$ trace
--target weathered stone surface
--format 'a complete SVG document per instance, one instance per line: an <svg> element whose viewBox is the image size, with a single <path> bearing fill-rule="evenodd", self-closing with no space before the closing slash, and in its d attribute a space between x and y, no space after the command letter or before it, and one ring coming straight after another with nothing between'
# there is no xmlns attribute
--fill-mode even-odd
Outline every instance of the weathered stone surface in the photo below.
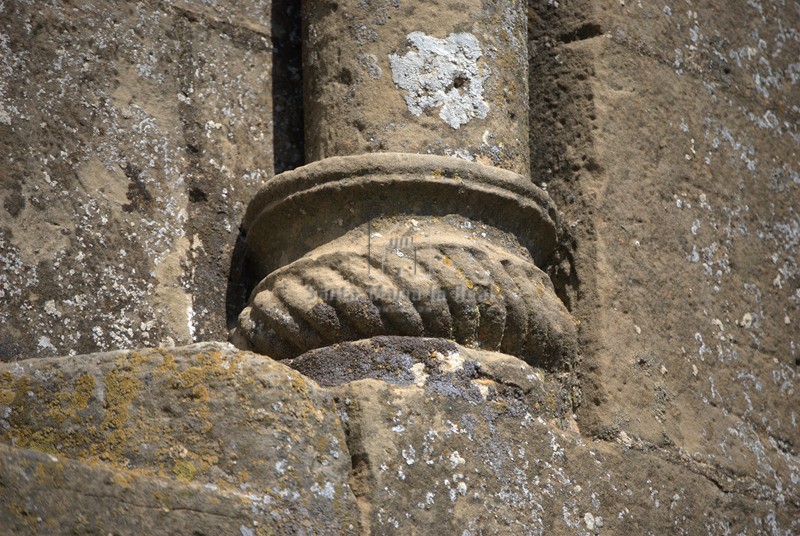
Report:
<svg viewBox="0 0 800 536"><path fill-rule="evenodd" d="M441 156L398 153L382 153L329 158L280 174L259 189L248 206L243 225L255 275L259 280L275 270L379 216L413 215L442 217L452 214L474 219L513 234L527 250L537 265L544 267L558 261L559 242L565 238L558 211L547 193L521 175L501 169Z"/></svg>
<svg viewBox="0 0 800 536"><path fill-rule="evenodd" d="M225 338L225 297L230 258L245 205L258 185L273 174L272 107L281 107L281 144L291 141L285 134L294 114L279 89L273 99L270 2L163 2L151 4L97 0L88 2L5 2L0 8L0 191L0 360L114 349ZM276 20L287 18L281 10Z"/></svg>
<svg viewBox="0 0 800 536"><path fill-rule="evenodd" d="M524 177L508 171L440 156L383 153L331 158L279 175L263 187L249 206L244 222L250 270L258 282L230 337L237 346L282 359L333 343L382 335L447 337L465 345L503 352L550 369L568 370L576 360L575 322L559 298L546 272L560 269L565 232L548 196Z"/></svg>
<svg viewBox="0 0 800 536"><path fill-rule="evenodd" d="M445 389L436 381L421 387L400 387L365 378L337 389L354 468L352 487L362 507L362 527L377 534L425 534L431 529L455 534L615 534L666 533L705 534L770 532L791 534L798 529L797 502L777 504L752 489L754 481L743 477L724 478L689 456L630 442L587 441L581 434L563 430L537 413L539 405L517 391L492 384L487 401L476 401L469 390L455 381Z"/></svg>
<svg viewBox="0 0 800 536"><path fill-rule="evenodd" d="M373 258L353 247L353 242L366 244L366 232L352 233L271 274L255 288L252 301L242 313L232 339L236 345L281 359L333 343L382 335L427 336L448 338L465 345L516 356L536 366L566 370L576 362L575 321L555 294L549 278L527 256L513 253L516 241L501 234L504 244L494 244L486 237L493 229L479 223L465 237L463 217L452 217L434 221L419 217L413 226L414 247L383 249L376 247ZM395 226L379 220L372 223L372 229L395 236L406 229L403 219Z"/></svg>
<svg viewBox="0 0 800 536"><path fill-rule="evenodd" d="M320 391L309 402L330 420L334 396L344 427L341 471L350 477L360 516L355 530L429 532L439 527L474 533L590 533L791 534L800 532L797 384L798 360L798 70L797 3L765 0L725 4L709 1L530 0L529 7L531 179L547 188L574 234L569 261L550 275L560 296L581 322L578 388L571 392L576 418L555 424L521 392L488 383L490 403L474 401L473 378L454 377L448 394L427 385L396 385L371 367L312 370L362 379ZM300 87L296 76L277 85L269 39L292 35L291 27L270 28L287 4L206 2L119 3L5 2L0 13L0 291L0 356L10 359L189 340L191 314L195 337L221 337L228 256L244 206L259 183L295 150L285 136L271 137L298 110L270 97L270 85ZM91 356L42 362L44 369L88 359L79 375L33 379L52 389L46 400L18 408L28 421L2 428L6 443L15 428L18 447L2 447L0 517L17 533L41 534L35 517L72 531L155 532L160 508L179 533L201 525L226 532L261 518L243 489L202 487L220 480L211 464L198 470L201 485L179 482L169 450L146 458L139 444L116 441L119 431L68 413L84 373L100 385L114 369ZM153 425L154 409L121 400L107 407L92 401L96 418L127 406L133 432L141 418L158 432L159 445L194 435L193 423L223 426L235 436L233 402L203 417L167 416ZM303 431L295 440L317 452L315 429L296 424L280 383L259 402L275 421ZM189 390L162 384L174 409L195 408ZM144 384L160 376L148 361L134 375ZM23 390L13 383L0 394L5 406ZM38 479L61 464L69 480ZM56 463L20 446L52 452L61 441ZM262 359L273 370L298 379L290 369ZM329 504L303 486L309 504ZM268 466L285 458L282 453L262 455ZM97 477L112 481L97 494ZM436 107L424 112L441 124ZM272 398L286 403L273 411Z"/></svg>
<svg viewBox="0 0 800 536"><path fill-rule="evenodd" d="M450 393L455 389L473 402L486 402L491 391L517 391L525 397L528 405L536 408L538 412L553 419L563 419L571 416L574 377L568 373L544 374L542 370L520 362L517 358L501 353L467 348L444 339L413 337L382 336L364 340L342 343L310 351L297 358L285 361L287 365L327 387L336 386L364 379L373 379L403 387L416 386Z"/></svg>
<svg viewBox="0 0 800 536"><path fill-rule="evenodd" d="M332 396L301 375L269 359L240 351L226 344L205 343L169 350L161 349L88 355L72 358L31 360L0 366L0 442L102 466L125 480L128 470L140 475L190 484L182 493L198 488L250 507L256 519L267 519L276 531L319 532L324 526L334 532L354 532L358 521L355 503L347 481L350 464L343 433ZM70 489L80 489L81 481L91 475L76 467ZM145 494L157 484L145 478L140 491ZM71 516L69 508L62 516Z"/></svg>
<svg viewBox="0 0 800 536"><path fill-rule="evenodd" d="M0 513L16 534L100 531L209 534L245 528L244 534L427 533L431 527L454 533L678 533L768 532L788 534L799 529L797 496L786 494L781 502L767 474L730 475L684 451L647 444L622 433L614 441L590 440L580 434L570 412L574 390L571 377L554 378L511 357L463 348L441 339L379 338L311 352L292 363L314 374L327 389L282 364L220 344L25 361L1 366Z"/></svg>
<svg viewBox="0 0 800 536"><path fill-rule="evenodd" d="M102 464L75 461L35 451L0 445L0 530L5 534L23 535L30 534L66 535L81 534L139 534L162 535L189 534L197 535L232 534L254 535L265 534L263 527L271 527L274 523L268 514L254 507L254 497L243 492L217 489L160 478Z"/></svg>
<svg viewBox="0 0 800 536"><path fill-rule="evenodd" d="M798 253L800 190L797 162L798 138L797 38L798 11L779 2L757 2L734 7L711 2L625 2L597 1L557 7L541 1L532 4L532 83L532 112L540 137L532 139L535 180L544 182L576 234L574 312L581 321L583 403L577 411L579 426L586 436L613 439L622 436L693 457L727 478L753 478L752 488L798 517L800 431L797 404L799 290Z"/></svg>

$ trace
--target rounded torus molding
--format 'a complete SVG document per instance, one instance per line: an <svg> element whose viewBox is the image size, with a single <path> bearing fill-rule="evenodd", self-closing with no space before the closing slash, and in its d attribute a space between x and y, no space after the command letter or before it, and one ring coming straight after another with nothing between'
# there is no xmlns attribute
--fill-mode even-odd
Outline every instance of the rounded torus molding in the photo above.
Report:
<svg viewBox="0 0 800 536"><path fill-rule="evenodd" d="M249 260L259 280L278 268L293 262L314 249L377 217L388 215L444 216L454 214L482 222L513 235L528 252L537 266L544 267L553 264L560 234L557 211L549 196L523 176L504 170L449 157L400 153L378 153L374 154L328 158L275 176L262 187L248 206L243 223Z"/></svg>
<svg viewBox="0 0 800 536"><path fill-rule="evenodd" d="M328 159L275 177L261 190L249 207L245 222L251 259L261 278L231 337L235 345L284 360L335 343L385 335L441 337L472 347L502 352L549 369L567 369L576 358L575 324L543 270L558 259L559 226L557 215L547 195L521 176L502 170L445 157L404 154L378 154Z"/></svg>

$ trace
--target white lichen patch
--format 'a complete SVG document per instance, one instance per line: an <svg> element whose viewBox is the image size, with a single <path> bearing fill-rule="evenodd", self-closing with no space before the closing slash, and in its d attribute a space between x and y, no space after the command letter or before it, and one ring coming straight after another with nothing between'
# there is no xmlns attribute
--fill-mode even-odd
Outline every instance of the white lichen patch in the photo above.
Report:
<svg viewBox="0 0 800 536"><path fill-rule="evenodd" d="M372 79L378 80L382 78L382 70L379 64L378 58L374 55L370 54L363 54L358 57L359 64L367 73Z"/></svg>
<svg viewBox="0 0 800 536"><path fill-rule="evenodd" d="M422 388L425 384L429 375L424 372L425 367L423 363L415 363L410 369L410 370L414 376L414 384Z"/></svg>
<svg viewBox="0 0 800 536"><path fill-rule="evenodd" d="M402 56L393 53L389 56L393 80L397 86L406 91L405 99L409 110L418 117L428 108L440 108L439 117L455 130L475 118L485 118L490 107L483 98L484 82L491 72L488 68L479 66L478 61L482 55L481 47L476 37L469 33L451 33L447 39L439 39L420 32L413 32L407 35L408 42L417 50L411 50Z"/></svg>
<svg viewBox="0 0 800 536"><path fill-rule="evenodd" d="M434 356L440 363L440 367L443 372L456 372L462 370L464 365L464 359L459 352L455 351L453 352L449 352L445 355L438 352L434 352Z"/></svg>
<svg viewBox="0 0 800 536"><path fill-rule="evenodd" d="M456 468L457 466L465 464L466 460L460 455L458 451L453 451L449 458L452 468Z"/></svg>
<svg viewBox="0 0 800 536"><path fill-rule="evenodd" d="M335 489L333 483L327 480L324 485L320 487L319 483L314 483L310 489L313 493L319 497L328 499L333 500L335 496Z"/></svg>

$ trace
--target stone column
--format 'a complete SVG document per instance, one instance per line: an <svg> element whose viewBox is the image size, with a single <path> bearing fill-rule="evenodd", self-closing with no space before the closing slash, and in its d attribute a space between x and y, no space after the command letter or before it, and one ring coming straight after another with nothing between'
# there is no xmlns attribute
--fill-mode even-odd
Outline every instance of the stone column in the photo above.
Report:
<svg viewBox="0 0 800 536"><path fill-rule="evenodd" d="M527 21L524 2L516 0L438 0L419 2L392 0L305 1L304 6L304 81L306 124L306 154L308 162L335 156L377 152L393 152L450 155L527 174L529 169Z"/></svg>
<svg viewBox="0 0 800 536"><path fill-rule="evenodd" d="M309 0L304 5L304 61L307 158L314 163L272 178L250 203L244 224L251 256L261 279L231 336L236 345L281 359L297 357L307 351L336 343L384 335L447 338L468 346L504 352L549 369L569 368L576 353L574 320L556 295L546 270L560 261L561 226L552 200L523 174L528 168L526 18L522 1L416 2L348 0L337 2Z"/></svg>

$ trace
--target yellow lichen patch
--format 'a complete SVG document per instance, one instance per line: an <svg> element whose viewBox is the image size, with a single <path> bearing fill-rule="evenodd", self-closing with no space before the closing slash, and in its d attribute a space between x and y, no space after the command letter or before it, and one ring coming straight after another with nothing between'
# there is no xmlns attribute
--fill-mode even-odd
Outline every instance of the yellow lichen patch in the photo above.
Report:
<svg viewBox="0 0 800 536"><path fill-rule="evenodd" d="M28 393L32 392L32 388L31 383L28 377L24 376L16 380L14 390L17 394L16 399L20 404L24 404L24 401L29 400Z"/></svg>
<svg viewBox="0 0 800 536"><path fill-rule="evenodd" d="M148 353L144 353L136 351L119 356L116 360L116 365L121 368L141 367L150 364L153 360L153 356Z"/></svg>
<svg viewBox="0 0 800 536"><path fill-rule="evenodd" d="M105 414L100 428L108 434L102 442L92 445L91 451L99 455L101 459L108 461L117 461L118 454L123 447L136 432L128 423L130 407L132 402L140 392L141 386L140 380L130 372L117 369L108 373L105 378Z"/></svg>
<svg viewBox="0 0 800 536"><path fill-rule="evenodd" d="M302 377L296 377L292 378L291 382L291 386L294 391L305 396L308 396L309 390L309 385L307 381Z"/></svg>
<svg viewBox="0 0 800 536"><path fill-rule="evenodd" d="M61 438L54 426L59 426L66 418L63 413L58 398L42 390L40 386L32 384L31 380L25 375L16 380L10 394L4 398L10 398L9 405L13 406L9 420L11 428L0 434L4 442L13 442L17 447L30 448L42 452L55 453Z"/></svg>
<svg viewBox="0 0 800 536"><path fill-rule="evenodd" d="M188 390L186 398L197 401L204 402L208 400L210 389L206 383L211 379L232 378L235 370L234 366L238 360L233 363L225 358L221 352L213 352L209 354L202 354L195 356L198 364L187 368L176 374L173 383L174 387Z"/></svg>
<svg viewBox="0 0 800 536"><path fill-rule="evenodd" d="M193 462L188 460L178 460L174 465L172 471L176 475L177 479L183 482L187 482L192 481L197 471L197 470Z"/></svg>
<svg viewBox="0 0 800 536"><path fill-rule="evenodd" d="M57 454L55 432L52 428L48 427L32 432L28 429L26 434L24 430L22 434L18 439L19 446L46 453L53 454Z"/></svg>
<svg viewBox="0 0 800 536"><path fill-rule="evenodd" d="M0 389L0 404L6 405L10 405L16 397L15 392L9 389Z"/></svg>
<svg viewBox="0 0 800 536"><path fill-rule="evenodd" d="M0 388L5 389L10 389L14 382L14 375L10 371L6 370L0 374Z"/></svg>
<svg viewBox="0 0 800 536"><path fill-rule="evenodd" d="M507 411L509 407L508 402L503 399L496 399L491 402L493 409L499 413L503 413Z"/></svg>
<svg viewBox="0 0 800 536"><path fill-rule="evenodd" d="M209 397L208 389L203 385L196 385L192 388L191 397L194 401L204 402L208 401Z"/></svg>
<svg viewBox="0 0 800 536"><path fill-rule="evenodd" d="M205 455L200 458L200 462L204 469L216 465L219 463L219 457L215 455Z"/></svg>
<svg viewBox="0 0 800 536"><path fill-rule="evenodd" d="M37 463L35 467L35 477L38 484L44 484L50 480L49 475L48 468L42 463Z"/></svg>
<svg viewBox="0 0 800 536"><path fill-rule="evenodd" d="M156 369L162 372L174 372L178 369L175 360L174 355L170 354L164 349L160 349L163 357L163 361L161 365Z"/></svg>
<svg viewBox="0 0 800 536"><path fill-rule="evenodd" d="M122 488L126 488L130 487L131 483L133 482L133 478L131 475L127 474L118 471L113 473L111 477L114 483L118 486Z"/></svg>
<svg viewBox="0 0 800 536"><path fill-rule="evenodd" d="M206 365L211 365L215 367L220 366L225 360L222 352L218 351L214 351L204 356L200 360Z"/></svg>
<svg viewBox="0 0 800 536"><path fill-rule="evenodd" d="M443 259L443 263L447 266L449 267L453 265L453 263L451 259L447 256L444 256Z"/></svg>
<svg viewBox="0 0 800 536"><path fill-rule="evenodd" d="M205 368L197 366L193 366L179 373L176 378L176 387L190 388L194 387L204 381L208 372Z"/></svg>
<svg viewBox="0 0 800 536"><path fill-rule="evenodd" d="M474 288L474 284L472 280L468 278L465 278L465 284L469 290Z"/></svg>
<svg viewBox="0 0 800 536"><path fill-rule="evenodd" d="M80 376L76 382L75 393L72 402L73 408L79 411L88 407L89 402L94 393L96 381L93 375L85 374Z"/></svg>
<svg viewBox="0 0 800 536"><path fill-rule="evenodd" d="M105 429L116 429L124 427L129 417L129 408L130 404L140 391L141 387L141 383L139 379L132 374L121 370L112 370L105 378L105 405L106 411L105 418L102 424Z"/></svg>
<svg viewBox="0 0 800 536"><path fill-rule="evenodd" d="M54 461L46 462L35 462L33 466L33 471L37 484L44 487L56 487L64 485L65 480L64 476L65 468L63 464L59 459Z"/></svg>

